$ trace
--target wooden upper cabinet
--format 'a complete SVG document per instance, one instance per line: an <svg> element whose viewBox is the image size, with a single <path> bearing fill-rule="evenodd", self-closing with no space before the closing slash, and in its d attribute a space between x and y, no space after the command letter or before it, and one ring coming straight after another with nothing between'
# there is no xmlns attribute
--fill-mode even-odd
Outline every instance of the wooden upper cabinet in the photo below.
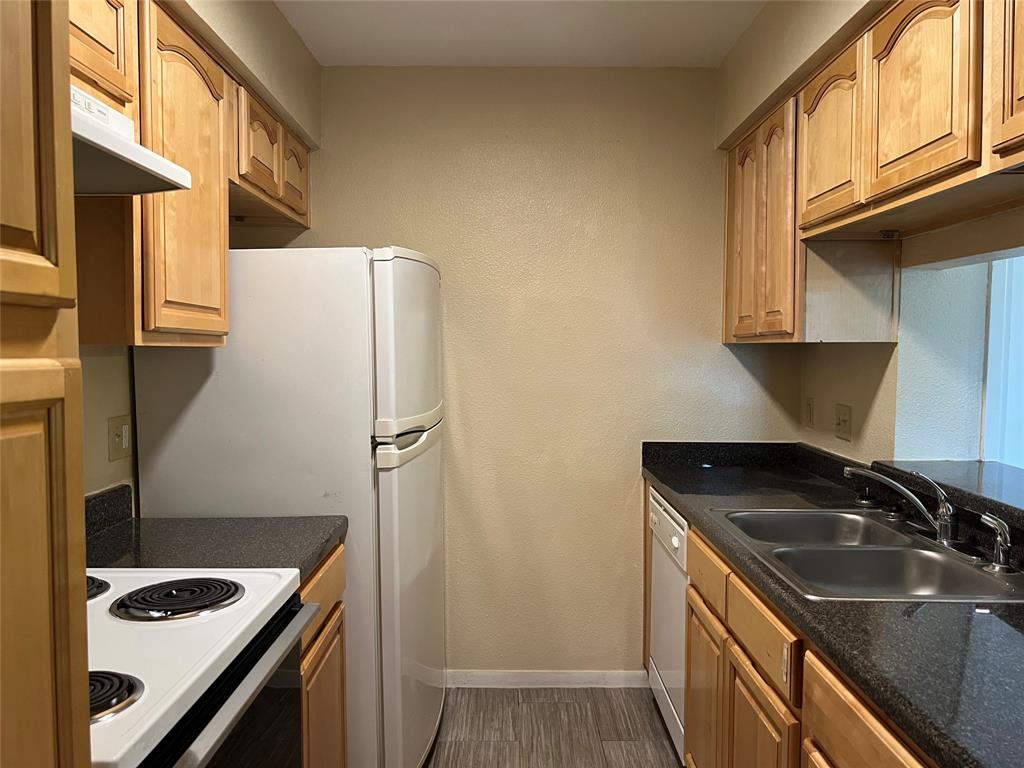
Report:
<svg viewBox="0 0 1024 768"><path fill-rule="evenodd" d="M160 6L150 5L149 95L144 108L149 117L143 121L144 137L152 149L190 170L193 188L143 197L143 261L144 287L143 326L145 330L224 335L228 330L228 198L226 89L229 81L222 68Z"/></svg>
<svg viewBox="0 0 1024 768"><path fill-rule="evenodd" d="M74 74L88 81L117 101L126 104L135 100L137 63L136 42L138 36L137 19L138 0L69 0L71 69Z"/></svg>
<svg viewBox="0 0 1024 768"><path fill-rule="evenodd" d="M925 767L827 666L812 652L806 652L804 660L804 691L802 715L803 747L803 765L818 768L921 768Z"/></svg>
<svg viewBox="0 0 1024 768"><path fill-rule="evenodd" d="M4 108L0 112L0 297L4 303L66 307L74 304L76 289L73 206L73 190L68 57L67 13L65 4L18 1L0 2L0 32L2 39L0 62Z"/></svg>
<svg viewBox="0 0 1024 768"><path fill-rule="evenodd" d="M863 57L863 40L846 49L811 80L798 94L798 161L799 225L803 228L837 216L861 204L861 168Z"/></svg>
<svg viewBox="0 0 1024 768"><path fill-rule="evenodd" d="M298 214L305 215L309 212L309 150L301 141L286 129L283 144L282 181L282 190L281 201Z"/></svg>
<svg viewBox="0 0 1024 768"><path fill-rule="evenodd" d="M687 590L685 617L686 630L685 641L684 707L686 724L685 756L687 768L719 768L724 709L723 692L727 642L729 638L726 628L711 612L695 588L691 586Z"/></svg>
<svg viewBox="0 0 1024 768"><path fill-rule="evenodd" d="M729 153L729 188L728 235L726 275L727 285L727 335L738 338L756 335L756 310L757 298L756 280L758 233L759 185L757 136L753 134Z"/></svg>
<svg viewBox="0 0 1024 768"><path fill-rule="evenodd" d="M986 5L986 11L991 13L992 41L991 49L991 72L992 82L990 112L992 124L992 149L1000 156L1024 150L1024 0L996 0Z"/></svg>
<svg viewBox="0 0 1024 768"><path fill-rule="evenodd" d="M727 258L724 339L728 341L759 336L792 335L795 329L796 285L795 180L795 104L792 98L768 118L749 136L731 151L729 157Z"/></svg>
<svg viewBox="0 0 1024 768"><path fill-rule="evenodd" d="M273 197L280 197L282 192L283 136L282 126L244 87L238 86L238 124L239 128L238 147L239 176L256 185Z"/></svg>
<svg viewBox="0 0 1024 768"><path fill-rule="evenodd" d="M980 162L981 46L980 8L971 0L905 0L898 3L867 31L865 38L868 51L868 65L865 74L866 111L864 138L865 199L872 200Z"/></svg>
<svg viewBox="0 0 1024 768"><path fill-rule="evenodd" d="M796 768L799 759L800 739L800 723L781 699L761 677L750 660L735 642L730 641L727 646L725 735L724 740L724 768Z"/></svg>
<svg viewBox="0 0 1024 768"><path fill-rule="evenodd" d="M756 327L758 335L793 334L795 321L796 257L795 211L795 102L791 98L761 125L758 131L758 151L761 156L758 166L761 177L759 184L761 199L759 203L761 215L756 271L757 297Z"/></svg>

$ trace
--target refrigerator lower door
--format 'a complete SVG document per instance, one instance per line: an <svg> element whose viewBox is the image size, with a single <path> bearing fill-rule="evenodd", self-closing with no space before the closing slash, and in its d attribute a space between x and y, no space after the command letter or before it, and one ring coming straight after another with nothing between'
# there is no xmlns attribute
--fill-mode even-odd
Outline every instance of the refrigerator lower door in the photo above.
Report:
<svg viewBox="0 0 1024 768"><path fill-rule="evenodd" d="M428 429L438 423L442 417L440 272L436 264L427 256L402 248L390 247L374 250L373 256L374 323L375 327L376 404L375 437L386 439L403 433Z"/></svg>
<svg viewBox="0 0 1024 768"><path fill-rule="evenodd" d="M379 506L382 656L385 762L386 768L416 768L421 765L432 742L440 720L446 679L442 472L442 422L429 430L376 449Z"/></svg>

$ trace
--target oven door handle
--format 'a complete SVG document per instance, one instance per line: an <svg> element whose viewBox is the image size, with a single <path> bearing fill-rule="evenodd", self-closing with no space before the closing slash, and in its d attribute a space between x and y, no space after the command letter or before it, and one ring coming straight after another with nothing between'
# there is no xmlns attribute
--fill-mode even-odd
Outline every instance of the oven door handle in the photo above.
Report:
<svg viewBox="0 0 1024 768"><path fill-rule="evenodd" d="M246 676L177 762L174 768L201 768L208 763L284 659L300 639L303 632L312 622L319 608L318 603L306 603Z"/></svg>

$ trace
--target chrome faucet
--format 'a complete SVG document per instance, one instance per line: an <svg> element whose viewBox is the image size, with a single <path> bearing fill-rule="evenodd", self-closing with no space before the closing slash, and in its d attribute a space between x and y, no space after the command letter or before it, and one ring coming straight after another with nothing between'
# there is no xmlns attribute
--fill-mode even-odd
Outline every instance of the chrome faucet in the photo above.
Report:
<svg viewBox="0 0 1024 768"><path fill-rule="evenodd" d="M992 563L988 565L983 569L996 573L1006 573L1014 571L1009 562L1011 540L1009 526L1002 520L988 513L982 513L980 516L981 522L993 530L996 538Z"/></svg>
<svg viewBox="0 0 1024 768"><path fill-rule="evenodd" d="M939 504L935 514L931 513L914 493L898 482L887 476L871 470L847 465L843 471L845 477L863 476L887 486L902 495L928 522L936 531L936 541L946 546L959 542L956 510L941 487L918 471L911 474L929 484L937 495Z"/></svg>

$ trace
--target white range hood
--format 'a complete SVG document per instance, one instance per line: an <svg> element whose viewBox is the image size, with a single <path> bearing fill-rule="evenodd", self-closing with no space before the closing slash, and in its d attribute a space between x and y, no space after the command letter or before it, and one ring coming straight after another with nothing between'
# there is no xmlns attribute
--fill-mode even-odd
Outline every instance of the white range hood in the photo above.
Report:
<svg viewBox="0 0 1024 768"><path fill-rule="evenodd" d="M130 195L192 188L191 174L188 170L140 145L134 138L134 121L71 85L71 120L73 141L75 195Z"/></svg>

